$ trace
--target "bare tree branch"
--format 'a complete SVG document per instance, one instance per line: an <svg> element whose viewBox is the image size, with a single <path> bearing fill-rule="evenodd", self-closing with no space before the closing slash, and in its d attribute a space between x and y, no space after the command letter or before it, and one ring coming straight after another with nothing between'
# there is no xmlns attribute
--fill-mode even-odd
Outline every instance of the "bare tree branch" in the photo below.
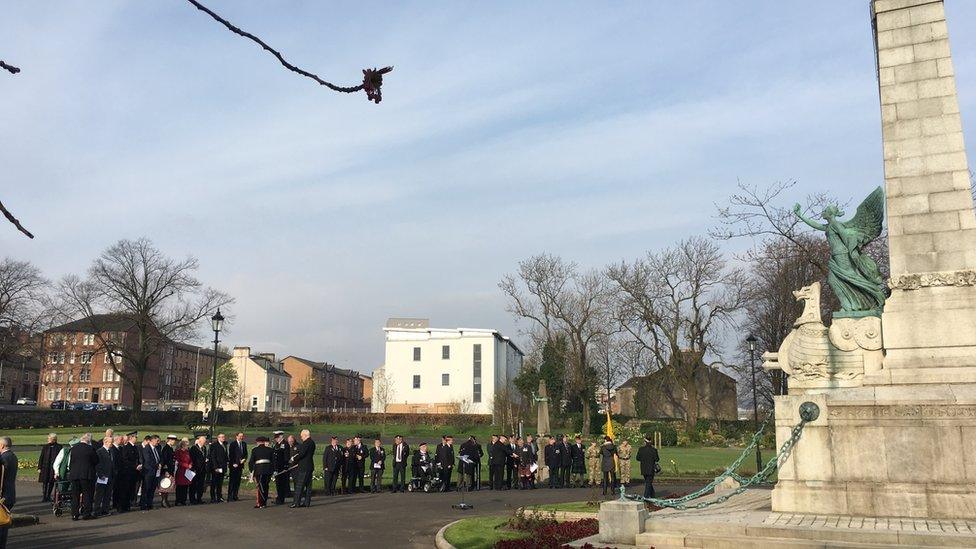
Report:
<svg viewBox="0 0 976 549"><path fill-rule="evenodd" d="M8 71L13 74L18 74L21 70L20 68L10 65L1 60L0 61L0 68L2 68Z"/></svg>
<svg viewBox="0 0 976 549"><path fill-rule="evenodd" d="M17 218L0 202L0 210L3 214L19 231L23 233L30 238L34 239L34 235L25 228L21 224Z"/></svg>
<svg viewBox="0 0 976 549"><path fill-rule="evenodd" d="M368 99L378 104L381 100L382 75L394 70L392 66L388 66L381 69L363 69L363 81L361 85L342 87L326 81L314 74L298 67L285 60L282 54L254 35L235 26L196 0L187 0L198 9L204 12L232 32L253 41L277 58L281 65L291 71L311 79L324 86L334 91L345 93L352 93L362 90L366 90Z"/></svg>

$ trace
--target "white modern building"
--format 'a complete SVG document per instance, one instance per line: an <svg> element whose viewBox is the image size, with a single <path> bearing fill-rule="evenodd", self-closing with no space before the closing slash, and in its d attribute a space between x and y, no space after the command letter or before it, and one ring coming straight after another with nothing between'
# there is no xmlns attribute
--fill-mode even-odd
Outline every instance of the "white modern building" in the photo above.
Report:
<svg viewBox="0 0 976 549"><path fill-rule="evenodd" d="M385 334L385 364L374 372L372 412L407 413L457 413L492 414L494 395L505 389L511 389L513 380L521 368L524 354L512 341L495 330L462 328L448 329L430 328L428 319L390 318L383 329Z"/></svg>

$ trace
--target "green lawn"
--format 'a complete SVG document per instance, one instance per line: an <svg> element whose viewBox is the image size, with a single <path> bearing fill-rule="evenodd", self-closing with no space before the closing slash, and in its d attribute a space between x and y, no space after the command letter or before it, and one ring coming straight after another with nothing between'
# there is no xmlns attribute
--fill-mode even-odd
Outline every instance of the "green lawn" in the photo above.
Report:
<svg viewBox="0 0 976 549"><path fill-rule="evenodd" d="M594 505L587 501L579 501L577 502L572 502L552 504L543 504L541 505L528 507L528 509L536 509L544 511L556 511L580 513L591 513L595 514L599 512L599 505Z"/></svg>
<svg viewBox="0 0 976 549"><path fill-rule="evenodd" d="M446 540L458 549L491 549L497 541L527 537L526 533L512 531L504 529L508 521L508 517L489 516L487 517L475 517L463 519L448 528L444 534Z"/></svg>

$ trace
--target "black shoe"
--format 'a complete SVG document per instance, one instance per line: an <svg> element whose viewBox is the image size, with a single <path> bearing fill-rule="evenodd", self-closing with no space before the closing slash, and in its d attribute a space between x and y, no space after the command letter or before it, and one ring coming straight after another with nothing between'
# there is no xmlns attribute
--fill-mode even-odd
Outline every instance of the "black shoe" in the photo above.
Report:
<svg viewBox="0 0 976 549"><path fill-rule="evenodd" d="M289 508L295 508L299 506L293 503L289 505Z"/></svg>

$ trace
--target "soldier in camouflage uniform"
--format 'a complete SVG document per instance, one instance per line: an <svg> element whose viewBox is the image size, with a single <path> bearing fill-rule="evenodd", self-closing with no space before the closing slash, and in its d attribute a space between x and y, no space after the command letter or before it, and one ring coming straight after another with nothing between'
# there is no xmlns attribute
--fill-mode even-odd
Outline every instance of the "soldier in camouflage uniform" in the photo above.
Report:
<svg viewBox="0 0 976 549"><path fill-rule="evenodd" d="M600 451L596 441L592 441L590 446L586 450L586 457L588 477L588 483L591 487L597 485L600 481Z"/></svg>
<svg viewBox="0 0 976 549"><path fill-rule="evenodd" d="M618 475L623 486L629 484L631 476L631 464L632 448L627 440L623 440L618 448L619 468L620 474Z"/></svg>

